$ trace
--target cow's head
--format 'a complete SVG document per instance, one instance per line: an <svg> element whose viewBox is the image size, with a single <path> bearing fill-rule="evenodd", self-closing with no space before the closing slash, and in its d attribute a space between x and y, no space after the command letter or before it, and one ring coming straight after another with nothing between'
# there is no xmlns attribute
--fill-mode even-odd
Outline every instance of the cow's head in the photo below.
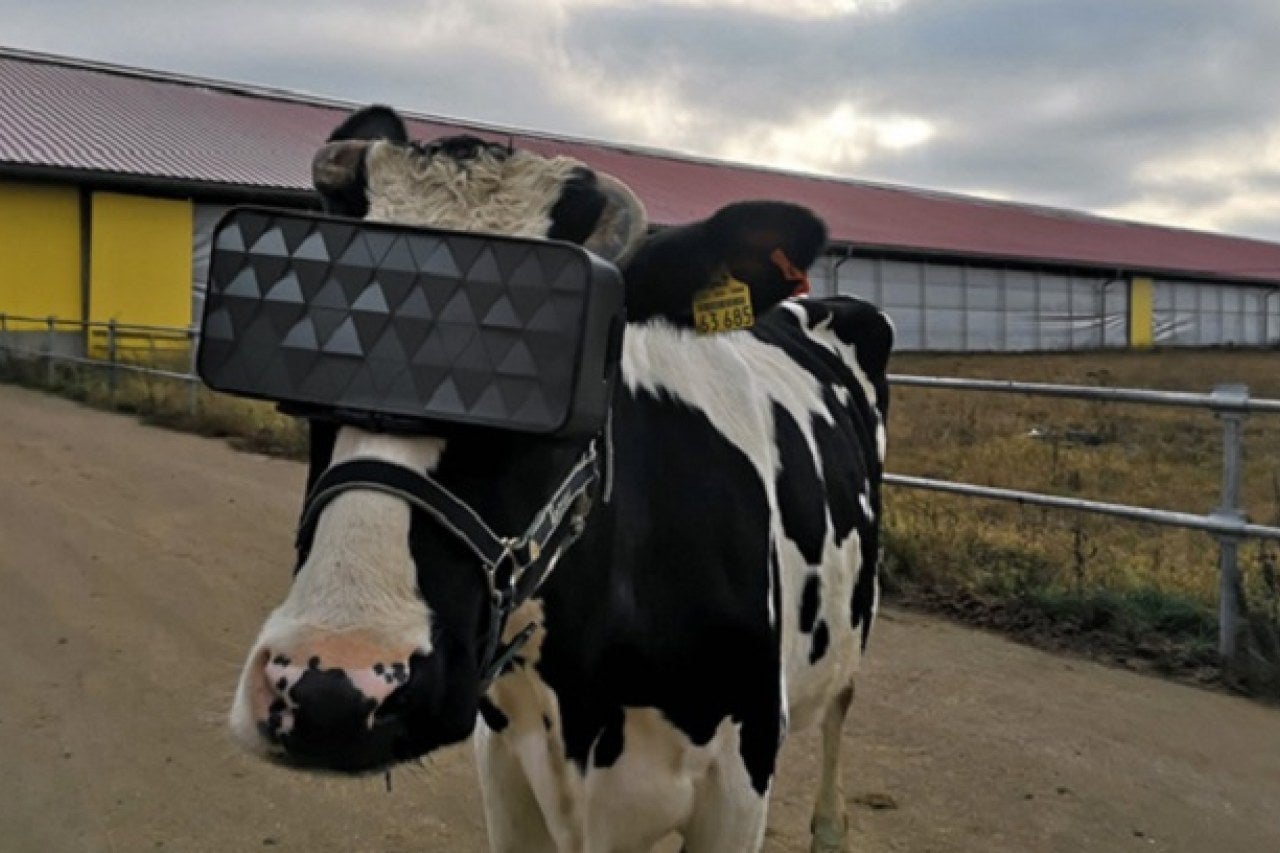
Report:
<svg viewBox="0 0 1280 853"><path fill-rule="evenodd" d="M427 512L394 495L354 488L328 502L300 539L297 571L286 600L269 615L242 671L231 715L232 732L248 750L298 766L356 772L377 769L465 738L474 727L482 681L481 658L489 627L488 588L474 554ZM645 231L644 210L626 186L569 158L549 158L461 136L423 145L410 143L404 123L390 108L374 107L356 113L336 130L314 160L314 181L329 212L391 222L574 241L619 264L632 253ZM494 532L506 535L522 533L581 453L582 442L525 436L483 429L455 430L447 436L393 436L318 421L312 422L309 489L328 468L348 460L367 458L395 463L430 475L472 508Z"/></svg>

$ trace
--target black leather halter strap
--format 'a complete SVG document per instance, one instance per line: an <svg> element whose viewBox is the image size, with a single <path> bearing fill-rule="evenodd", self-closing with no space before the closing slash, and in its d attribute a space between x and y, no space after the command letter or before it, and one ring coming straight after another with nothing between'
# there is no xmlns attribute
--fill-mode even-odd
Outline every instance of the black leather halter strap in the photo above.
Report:
<svg viewBox="0 0 1280 853"><path fill-rule="evenodd" d="M332 466L318 478L306 499L295 543L299 549L313 540L321 512L337 496L351 490L376 491L399 498L425 513L474 553L483 572L490 599L489 617L480 662L483 692L522 647L537 626L529 625L503 647L500 638L510 614L533 595L550 574L561 555L579 538L591 507L590 490L601 479L598 444L593 441L522 535L509 538L497 535L473 509L428 474L397 464L370 458L351 459Z"/></svg>

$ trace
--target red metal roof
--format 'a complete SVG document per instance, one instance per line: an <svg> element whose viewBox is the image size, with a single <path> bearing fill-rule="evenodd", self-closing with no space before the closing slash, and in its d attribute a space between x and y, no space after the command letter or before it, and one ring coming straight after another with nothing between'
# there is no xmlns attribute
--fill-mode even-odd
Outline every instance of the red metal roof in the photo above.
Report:
<svg viewBox="0 0 1280 853"><path fill-rule="evenodd" d="M1073 212L832 178L808 176L420 116L411 121L413 135L425 139L466 131L541 152L572 155L627 182L645 202L653 222L667 226L703 218L725 203L740 199L775 198L806 204L826 220L833 242L859 247L913 253L1056 262L1122 270L1280 283L1280 244L1222 235L1104 219ZM353 104L280 91L109 66L12 50L0 50L0 172L29 174L46 168L53 177L63 170L209 186L210 191L250 188L296 192L308 189L310 156Z"/></svg>

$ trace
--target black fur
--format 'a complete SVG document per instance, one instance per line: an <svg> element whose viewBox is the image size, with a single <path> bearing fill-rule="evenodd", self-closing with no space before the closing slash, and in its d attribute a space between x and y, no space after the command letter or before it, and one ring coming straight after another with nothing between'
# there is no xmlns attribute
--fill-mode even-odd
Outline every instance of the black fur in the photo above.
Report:
<svg viewBox="0 0 1280 853"><path fill-rule="evenodd" d="M758 317L795 291L795 283L788 280L770 258L775 249L782 249L794 266L807 270L825 245L826 229L822 222L804 207L778 202L758 201L731 204L703 222L662 231L650 238L627 263L625 272L628 319L636 323L660 316L677 326L693 327L692 294L718 282L726 273L748 284L754 311Z"/></svg>

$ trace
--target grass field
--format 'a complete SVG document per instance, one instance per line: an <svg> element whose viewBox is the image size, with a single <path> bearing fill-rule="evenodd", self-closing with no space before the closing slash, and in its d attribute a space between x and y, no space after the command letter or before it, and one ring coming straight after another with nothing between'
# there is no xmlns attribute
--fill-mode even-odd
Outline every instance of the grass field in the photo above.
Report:
<svg viewBox="0 0 1280 853"><path fill-rule="evenodd" d="M887 490L888 583L909 600L973 620L1012 629L1046 643L1067 645L1130 663L1216 678L1217 543L1205 534L1097 516L896 489ZM1220 502L1222 427L1208 411L901 387L894 390L890 422L890 469L894 472L1198 513L1206 513ZM1013 355L898 355L891 367L897 373L1207 392L1219 382L1244 382L1256 397L1280 398L1280 353L1269 351L1175 351ZM1255 689L1280 690L1276 669L1280 600L1276 546L1254 542L1242 546L1241 559L1251 629L1241 678ZM1243 502L1252 521L1280 525L1280 415L1254 415L1246 422Z"/></svg>
<svg viewBox="0 0 1280 853"><path fill-rule="evenodd" d="M1088 515L890 488L886 489L886 589L903 602L1017 634L1038 644L1067 648L1128 665L1206 681L1221 679L1216 657L1217 545L1205 534ZM893 392L888 469L900 473L1200 513L1218 505L1221 479L1221 427L1209 412L985 393L896 387ZM897 355L891 372L1204 392L1221 382L1246 382L1254 396L1280 399L1280 351L1177 351L1020 355ZM199 389L195 414L185 384L131 374L120 374L113 392L104 372L58 370L57 391L93 404L134 412L151 422L228 439L244 449L304 457L307 438L298 423L275 412L270 404L239 400ZM1252 693L1280 695L1280 547L1249 542L1240 551L1249 621L1243 664L1228 680ZM1255 415L1246 422L1244 501L1250 520L1280 526L1280 415ZM36 364L24 376L10 376L39 384L45 370Z"/></svg>

